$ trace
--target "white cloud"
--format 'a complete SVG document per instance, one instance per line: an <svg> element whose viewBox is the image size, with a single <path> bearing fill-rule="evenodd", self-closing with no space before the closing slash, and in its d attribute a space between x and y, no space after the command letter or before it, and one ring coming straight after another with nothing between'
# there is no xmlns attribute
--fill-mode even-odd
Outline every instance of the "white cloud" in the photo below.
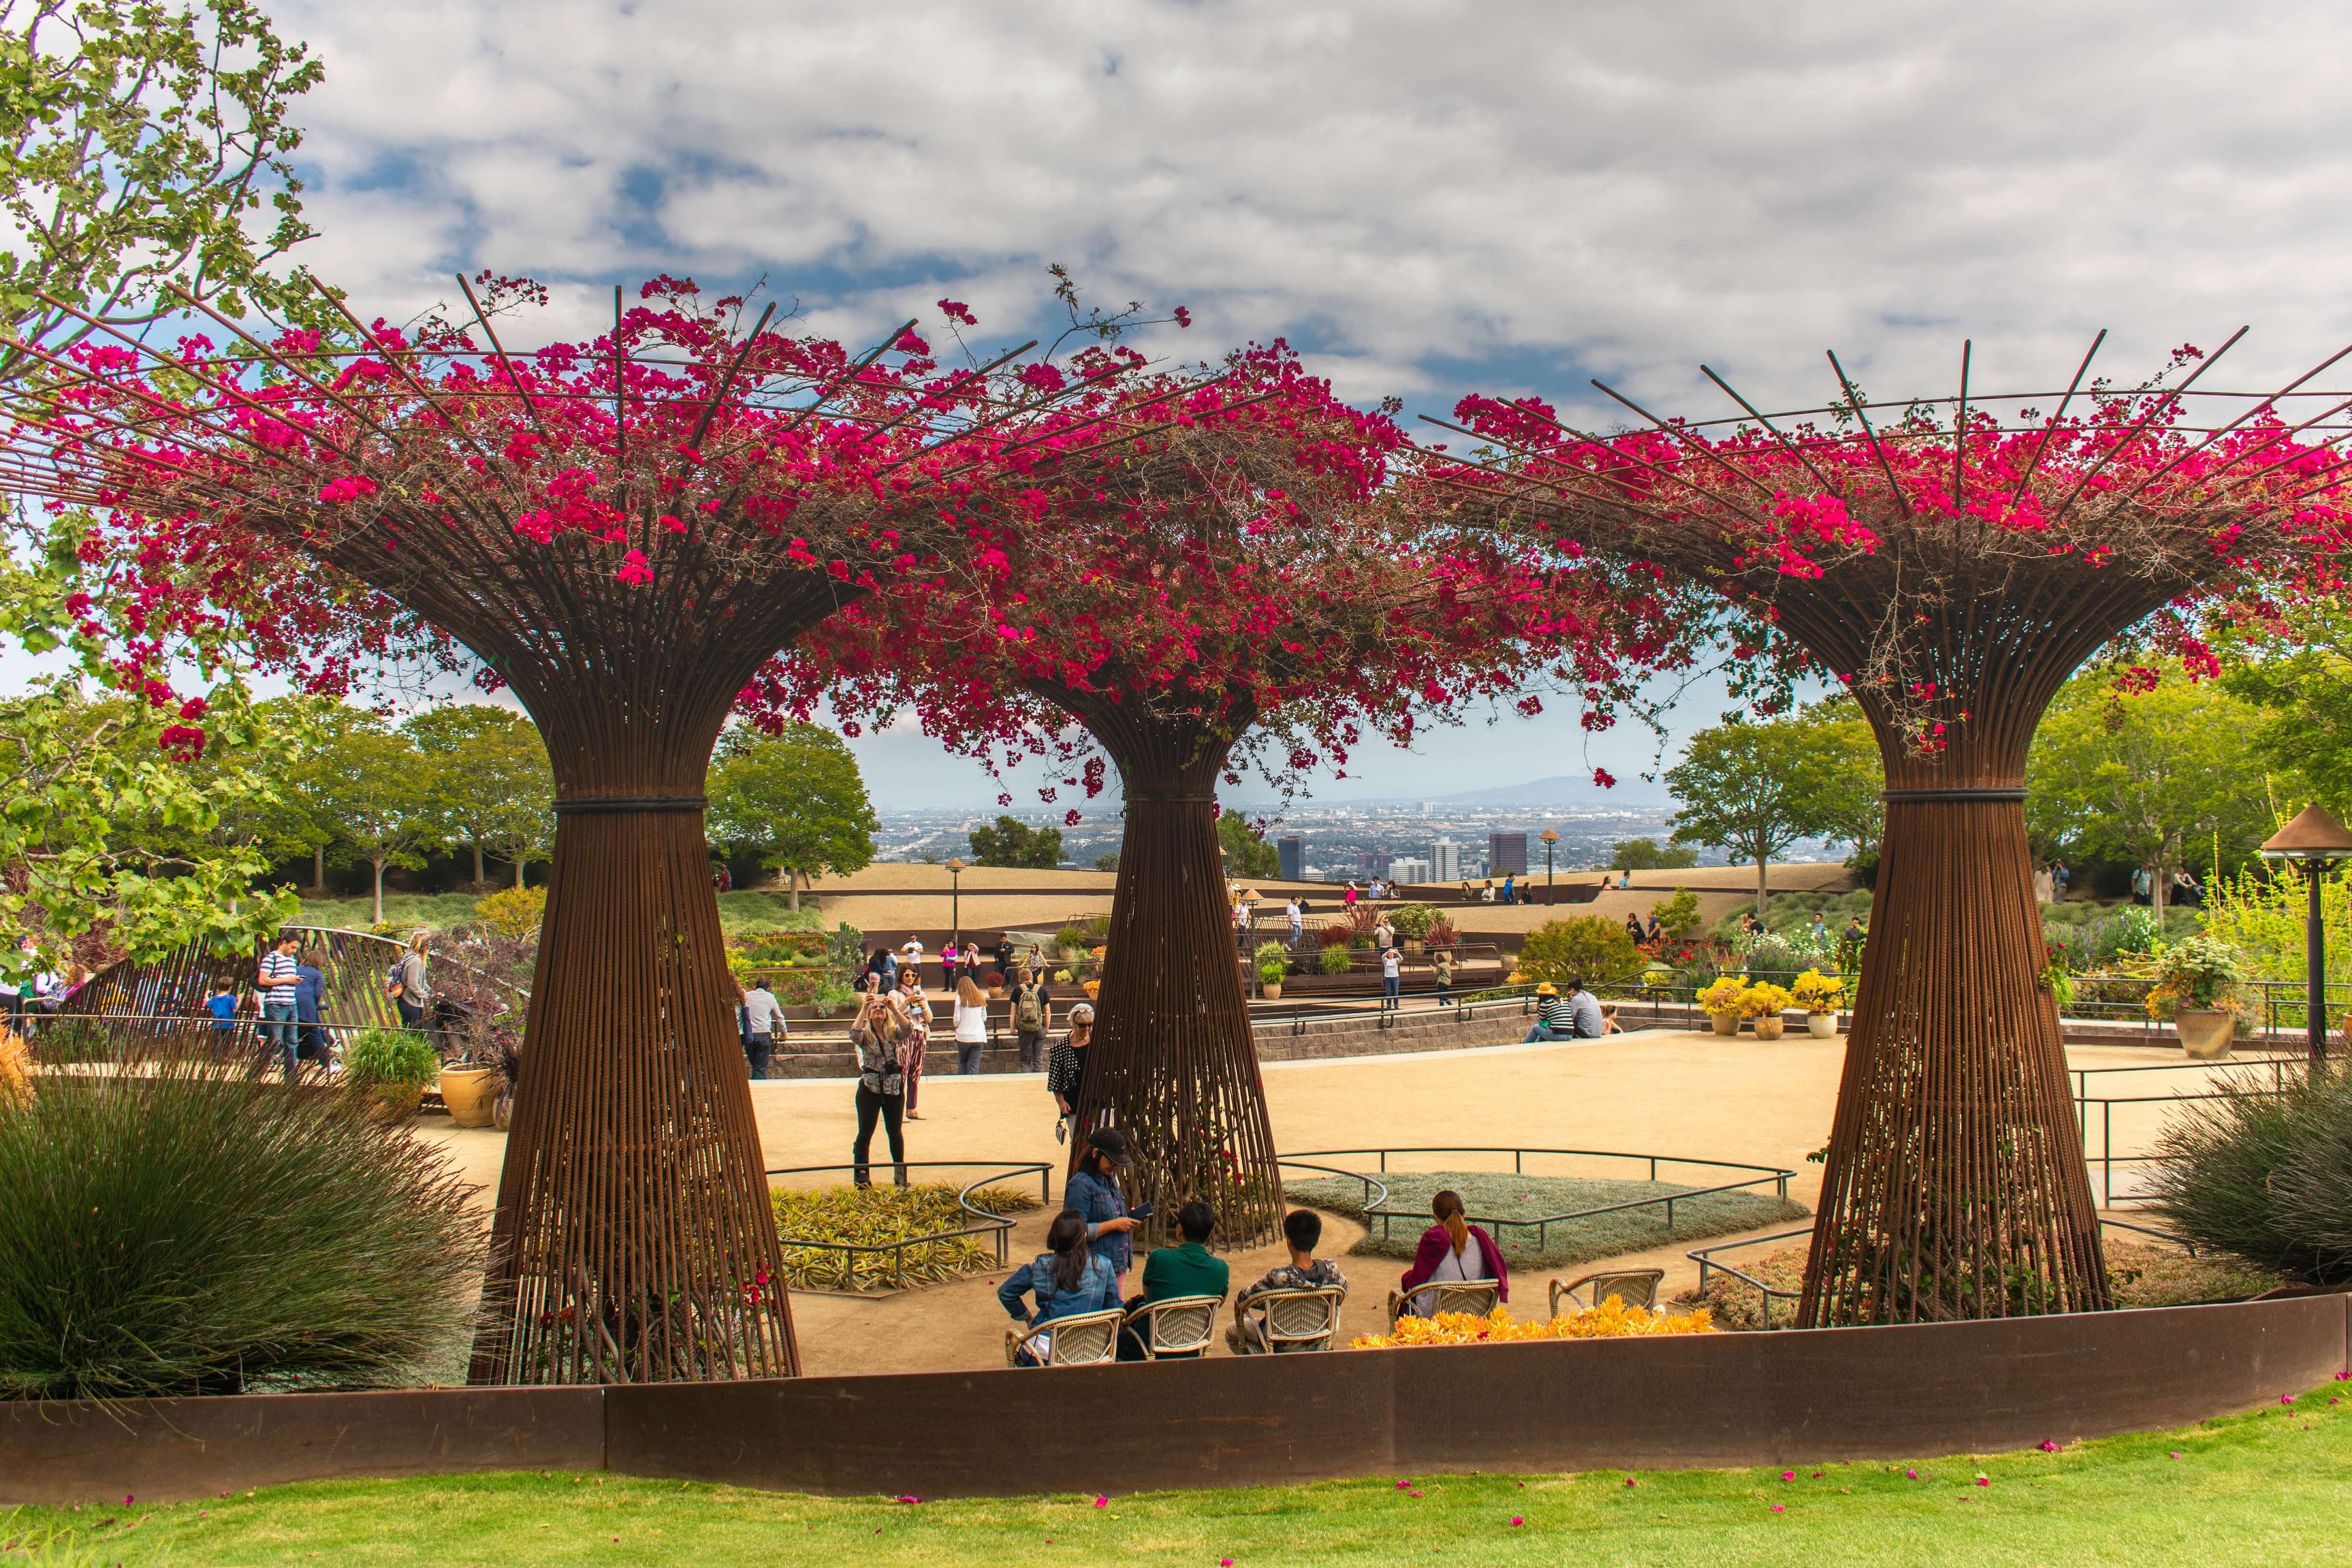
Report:
<svg viewBox="0 0 2352 1568"><path fill-rule="evenodd" d="M667 269L732 285L764 271L814 326L861 341L950 293L980 308L992 342L1043 319L1044 263L1068 262L1098 302L1189 303L1200 323L1175 346L1188 355L1284 332L1310 346L1349 397L1394 392L1441 414L1464 389L1536 390L1610 423L1581 378L1597 373L1664 412L1728 412L1696 369L1705 360L1762 403L1816 403L1834 387L1821 352L1832 345L1875 396L1948 388L1969 335L1978 389L2059 387L2097 328L2114 328L2101 367L2135 379L2184 340L2211 346L2243 321L2255 327L2230 367L2240 386L2284 379L2352 337L2352 299L2342 290L2352 33L2335 7L2287 0L2235 7L2160 1L1604 5L1451 1L1177 5L1170 0L719 4L712 0L446 0L394 5L310 2L278 18L323 53L329 79L306 105L318 267L391 316L444 295L458 266L563 280L551 331L593 331L611 284ZM1530 775L1554 771L1577 745L1565 721L1513 732L1543 736Z"/></svg>

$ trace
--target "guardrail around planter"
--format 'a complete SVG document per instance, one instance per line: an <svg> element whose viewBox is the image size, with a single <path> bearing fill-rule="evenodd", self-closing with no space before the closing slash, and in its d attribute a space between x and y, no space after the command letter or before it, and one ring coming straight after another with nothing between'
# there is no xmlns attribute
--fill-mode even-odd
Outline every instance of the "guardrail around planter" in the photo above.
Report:
<svg viewBox="0 0 2352 1568"><path fill-rule="evenodd" d="M869 1176L877 1169L890 1172L948 1169L985 1171L957 1192L956 1204L975 1221L962 1227L882 1243L834 1242L783 1236L780 1239L786 1247L815 1249L843 1254L843 1279L854 1280L856 1259L861 1256L891 1256L894 1260L894 1290L884 1292L793 1285L794 1293L836 1294L871 1300L907 1289L905 1281L906 1249L935 1243L985 1237L992 1247L996 1265L1001 1268L1008 1262L1007 1239L1017 1222L1012 1216L992 1214L970 1203L970 1194L978 1188L1013 1177L1035 1175L1041 1184L1040 1205L1052 1202L1053 1166L1038 1162L929 1161L893 1163L885 1158L862 1168L852 1163L770 1169L764 1172L772 1191L778 1177L866 1171Z"/></svg>
<svg viewBox="0 0 2352 1568"><path fill-rule="evenodd" d="M2270 1405L2347 1372L2347 1298L2331 1295L2248 1303L1894 1327L1506 1343L1097 1366L604 1387L416 1390L86 1404L0 1404L0 1504L184 1500L296 1480L535 1469L595 1471L838 1495L1000 1496L1290 1484L1370 1475L1692 1468L1876 1460L2004 1450L2180 1425Z"/></svg>

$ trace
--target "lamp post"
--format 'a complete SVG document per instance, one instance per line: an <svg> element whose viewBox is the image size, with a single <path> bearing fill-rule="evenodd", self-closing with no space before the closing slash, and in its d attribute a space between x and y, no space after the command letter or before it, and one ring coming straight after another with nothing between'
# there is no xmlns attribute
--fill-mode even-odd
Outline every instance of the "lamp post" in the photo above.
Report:
<svg viewBox="0 0 2352 1568"><path fill-rule="evenodd" d="M951 879L951 944L960 946L960 874L967 866L959 857L949 859L945 864Z"/></svg>
<svg viewBox="0 0 2352 1568"><path fill-rule="evenodd" d="M2324 808L2313 803L2260 847L2263 858L2296 863L2305 877L2308 896L2306 938L2306 1019L2309 1058L2314 1066L2324 1065L2327 1055L2327 1010L2325 994L2326 942L2322 913L2322 884L2327 869L2352 856L2352 832Z"/></svg>
<svg viewBox="0 0 2352 1568"><path fill-rule="evenodd" d="M1555 902L1553 867L1555 848L1560 838L1556 831L1548 827L1538 836L1545 847L1547 877L1547 892L1546 902L1548 906Z"/></svg>

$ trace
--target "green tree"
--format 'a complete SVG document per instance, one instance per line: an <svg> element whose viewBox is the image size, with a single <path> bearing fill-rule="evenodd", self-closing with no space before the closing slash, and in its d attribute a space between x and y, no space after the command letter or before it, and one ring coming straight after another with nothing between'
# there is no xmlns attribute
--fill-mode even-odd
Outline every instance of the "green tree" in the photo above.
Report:
<svg viewBox="0 0 2352 1568"><path fill-rule="evenodd" d="M798 910L801 887L819 874L848 874L871 863L878 824L853 754L838 735L814 725L795 722L773 737L748 728L732 729L722 739L710 778L711 826L714 837L733 847L760 854L763 867L782 872L790 889L792 908Z"/></svg>
<svg viewBox="0 0 2352 1568"><path fill-rule="evenodd" d="M2296 775L2322 804L2341 818L2352 814L2352 608L2330 599L2295 606L2273 625L2218 630L2213 645L2224 661L2222 689L2251 706L2255 721L2248 736L2256 754L2273 769Z"/></svg>
<svg viewBox="0 0 2352 1568"><path fill-rule="evenodd" d="M523 886L526 866L552 853L554 784L546 748L534 723L518 712L487 704L465 703L428 710L413 716L404 727L419 750L436 761L436 805L444 843L467 846L473 854L473 889L486 888L485 855L510 863L514 887Z"/></svg>
<svg viewBox="0 0 2352 1568"><path fill-rule="evenodd" d="M1234 880L1251 881L1277 877L1280 869L1279 852L1273 844L1269 843L1245 816L1230 808L1223 809L1218 818L1217 830L1226 876Z"/></svg>
<svg viewBox="0 0 2352 1568"><path fill-rule="evenodd" d="M299 268L281 279L270 267L313 233L301 219L300 185L289 159L301 137L287 118L292 100L320 81L323 67L274 35L268 16L248 0L206 0L179 7L141 0L12 0L0 5L0 199L13 232L0 258L0 297L21 341L55 354L96 330L76 314L41 300L44 294L100 320L133 329L182 310L175 289L236 317L254 306L278 318L321 325L329 314ZM25 347L0 346L0 384L44 368Z"/></svg>
<svg viewBox="0 0 2352 1568"><path fill-rule="evenodd" d="M290 892L254 894L249 883L269 867L268 857L248 844L215 842L222 814L237 802L269 793L269 784L247 767L219 760L200 772L159 748L165 719L144 703L115 697L91 700L73 677L41 681L24 696L0 700L0 784L8 805L0 818L0 974L14 982L61 965L76 939L94 933L135 959L157 959L194 941L220 955L248 949L255 938L294 917L299 906ZM230 689L207 741L224 755L248 754L264 734L249 712L228 706Z"/></svg>
<svg viewBox="0 0 2352 1568"><path fill-rule="evenodd" d="M439 841L443 826L438 808L438 766L406 734L387 729L365 714L355 714L320 743L306 780L313 807L335 833L331 855L372 869L373 923L383 924L383 874L391 868L418 868L425 863L423 849Z"/></svg>
<svg viewBox="0 0 2352 1568"><path fill-rule="evenodd" d="M1812 814L1821 836L1850 846L1849 866L1874 858L1884 833L1884 766L1874 734L1852 697L1841 695L1806 708L1800 716L1809 731L1814 751Z"/></svg>
<svg viewBox="0 0 2352 1568"><path fill-rule="evenodd" d="M1055 869L1060 861L1062 835L1059 828L1033 828L1009 815L1000 815L992 826L975 827L968 835L975 863L987 866Z"/></svg>
<svg viewBox="0 0 2352 1568"><path fill-rule="evenodd" d="M1823 813L1832 792L1812 725L1793 717L1767 721L1728 723L1697 731L1691 738L1683 762L1664 775L1681 807L1672 819L1674 842L1715 847L1757 868L1757 909L1760 916L1766 906L1768 867L1772 858L1799 839L1823 834L1832 828Z"/></svg>
<svg viewBox="0 0 2352 1568"><path fill-rule="evenodd" d="M2146 692L2121 691L2110 672L2095 669L2078 674L2061 689L2036 731L2027 767L2029 833L2065 852L2127 861L2150 874L2155 911L2160 922L2175 870L2203 866L2209 877L2244 864L2273 826L2275 789L2302 790L2298 778L2265 779L2251 744L2258 715L2246 704L2212 681L2193 682L2177 671L2164 673Z"/></svg>
<svg viewBox="0 0 2352 1568"><path fill-rule="evenodd" d="M1686 889L1677 888L1671 898L1653 901L1649 915L1659 922L1661 934L1668 939L1682 940L1696 936L1701 929L1702 921L1696 895Z"/></svg>
<svg viewBox="0 0 2352 1568"><path fill-rule="evenodd" d="M1663 846L1647 837L1635 837L1612 845L1609 869L1630 871L1691 868L1696 864L1696 851L1685 846L1668 844Z"/></svg>
<svg viewBox="0 0 2352 1568"><path fill-rule="evenodd" d="M1588 987L1627 984L1643 973L1647 961L1620 922L1590 916L1549 922L1529 932L1518 958L1518 968L1535 981L1564 985L1570 979L1581 980Z"/></svg>

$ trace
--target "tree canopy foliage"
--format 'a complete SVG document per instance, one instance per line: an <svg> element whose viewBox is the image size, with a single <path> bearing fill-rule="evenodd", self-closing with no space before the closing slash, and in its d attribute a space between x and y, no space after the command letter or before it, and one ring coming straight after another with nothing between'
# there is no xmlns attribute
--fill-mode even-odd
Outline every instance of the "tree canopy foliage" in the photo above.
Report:
<svg viewBox="0 0 2352 1568"><path fill-rule="evenodd" d="M1648 837L1635 837L1612 844L1609 869L1630 871L1691 868L1696 864L1696 851L1686 845L1669 843L1662 845Z"/></svg>
<svg viewBox="0 0 2352 1568"><path fill-rule="evenodd" d="M1008 815L999 815L993 825L972 828L967 836L977 865L1050 869L1058 867L1061 856L1062 830L1055 827L1034 828Z"/></svg>
<svg viewBox="0 0 2352 1568"><path fill-rule="evenodd" d="M1256 880L1278 877L1280 869L1279 851L1266 840L1248 816L1229 808L1221 813L1217 825L1218 837L1227 878L1237 880Z"/></svg>
<svg viewBox="0 0 2352 1568"><path fill-rule="evenodd" d="M837 734L811 724L795 722L771 735L744 726L732 729L720 741L709 784L711 833L720 842L758 854L766 868L782 872L790 887L793 908L798 909L801 885L820 874L848 874L871 863L878 825L854 755Z"/></svg>

